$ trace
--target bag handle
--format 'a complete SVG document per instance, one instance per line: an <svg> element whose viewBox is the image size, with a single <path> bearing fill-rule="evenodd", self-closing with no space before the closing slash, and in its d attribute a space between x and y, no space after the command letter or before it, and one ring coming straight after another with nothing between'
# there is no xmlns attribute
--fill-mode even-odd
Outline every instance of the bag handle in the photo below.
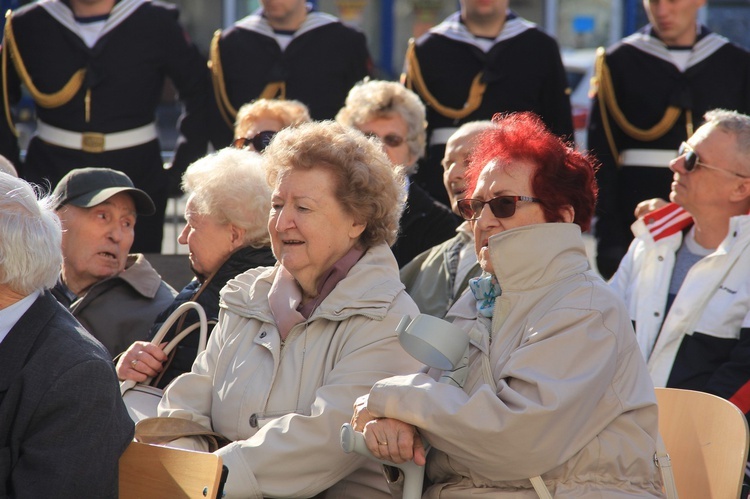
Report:
<svg viewBox="0 0 750 499"><path fill-rule="evenodd" d="M178 334L165 346L164 350L165 354L169 354L185 337L197 328L200 328L200 332L198 348L198 354L206 349L208 332L208 323L205 311L201 305L194 301L187 301L176 308L164 322L152 339L151 343L158 346L163 340L167 333L177 320L190 309L195 310L199 317L199 321L186 328ZM121 394L133 388L138 382L131 379L120 382ZM152 378L150 377L141 383L147 385L151 383Z"/></svg>
<svg viewBox="0 0 750 499"><path fill-rule="evenodd" d="M205 311L201 305L194 301L187 301L176 308L164 322L152 339L151 343L158 346L163 340L170 329L178 319L190 309L194 309L198 314L199 318L199 322L190 326L175 336L164 349L165 353L169 353L183 338L197 327L201 327L198 349L199 354L206 348L207 340L207 320Z"/></svg>

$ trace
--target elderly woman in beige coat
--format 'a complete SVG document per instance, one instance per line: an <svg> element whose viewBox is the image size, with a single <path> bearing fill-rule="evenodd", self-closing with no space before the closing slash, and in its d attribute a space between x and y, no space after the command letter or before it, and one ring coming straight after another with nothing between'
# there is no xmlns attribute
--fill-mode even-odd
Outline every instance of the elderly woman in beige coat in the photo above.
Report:
<svg viewBox="0 0 750 499"><path fill-rule="evenodd" d="M502 498L530 499L547 493L558 499L662 497L660 475L653 458L657 445L657 409L654 391L624 304L589 266L580 232L588 229L597 193L591 161L547 130L540 119L530 112L495 118L496 126L480 137L467 173L472 194L456 203L463 217L470 221L482 275L470 281L471 292L463 294L445 317L468 333L471 342L467 362L451 373L435 372L394 377L380 381L358 402L353 426L364 431L368 449L377 457L398 463L413 459L417 464L425 463L425 451L416 431L433 446L426 458L429 483L424 499ZM443 375L456 385L436 381Z"/></svg>
<svg viewBox="0 0 750 499"><path fill-rule="evenodd" d="M387 484L373 461L341 451L338 436L341 425L348 420L354 400L381 378L416 371L419 366L399 345L395 329L403 315L419 313L400 282L396 261L388 246L396 236L403 199L403 178L391 167L379 144L358 132L331 122L305 124L280 131L263 154L273 192L268 225L274 254L280 262L275 267L250 270L230 281L223 290L219 323L211 334L207 350L196 359L191 372L176 379L167 389L159 407L159 415L192 420L227 437L232 442L217 451L229 469L226 497L304 497L371 498L388 497ZM196 439L192 447L206 448Z"/></svg>

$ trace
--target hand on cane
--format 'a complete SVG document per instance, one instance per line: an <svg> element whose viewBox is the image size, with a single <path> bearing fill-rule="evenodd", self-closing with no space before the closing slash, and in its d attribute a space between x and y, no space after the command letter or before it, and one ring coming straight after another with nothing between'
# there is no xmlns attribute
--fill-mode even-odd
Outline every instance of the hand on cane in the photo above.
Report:
<svg viewBox="0 0 750 499"><path fill-rule="evenodd" d="M426 462L426 453L422 440L417 431L416 427L396 419L386 418L374 418L367 409L367 395L357 398L354 407L354 412L351 422L353 429L364 434L366 445L374 457L399 464L411 461L420 466L424 466Z"/></svg>

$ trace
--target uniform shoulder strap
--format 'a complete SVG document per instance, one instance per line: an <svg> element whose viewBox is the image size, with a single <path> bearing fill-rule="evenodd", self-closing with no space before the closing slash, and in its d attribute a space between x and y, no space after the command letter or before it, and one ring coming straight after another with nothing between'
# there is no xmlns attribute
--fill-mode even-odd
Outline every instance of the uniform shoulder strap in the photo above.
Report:
<svg viewBox="0 0 750 499"><path fill-rule="evenodd" d="M606 52L603 47L599 47L596 54L594 83L596 90L604 130L613 156L616 160L619 155L614 139L608 117L610 112L613 120L622 131L634 139L645 142L653 141L661 137L672 128L682 113L682 109L676 106L668 106L663 116L659 122L649 129L639 128L630 123L618 104L610 72L606 60ZM692 113L690 109L685 109L688 131L688 136L692 135Z"/></svg>
<svg viewBox="0 0 750 499"><path fill-rule="evenodd" d="M223 119L230 129L234 129L234 124L238 111L232 104L227 93L225 80L219 45L222 31L218 29L214 34L210 46L210 54L208 65L211 72L214 94L217 106ZM268 82L257 99L277 99L284 100L286 97L286 86L284 81Z"/></svg>
<svg viewBox="0 0 750 499"><path fill-rule="evenodd" d="M402 75L402 80L408 88L417 92L425 101L429 105L436 110L439 114L452 119L462 119L474 112L481 105L484 93L487 85L483 81L484 72L479 72L473 79L466 102L462 109L451 108L440 103L434 95L429 90L423 78L419 62L416 53L416 43L414 38L410 38L406 56L406 70L404 75Z"/></svg>
<svg viewBox="0 0 750 499"><path fill-rule="evenodd" d="M23 84L26 86L35 102L39 105L46 108L55 108L67 104L80 90L85 78L86 69L82 68L76 71L62 88L56 92L50 93L43 93L37 88L28 72L15 40L12 24L12 16L10 10L6 16L6 23L4 32L3 53L3 68L4 88L7 88L7 72L6 48L10 55L16 70Z"/></svg>

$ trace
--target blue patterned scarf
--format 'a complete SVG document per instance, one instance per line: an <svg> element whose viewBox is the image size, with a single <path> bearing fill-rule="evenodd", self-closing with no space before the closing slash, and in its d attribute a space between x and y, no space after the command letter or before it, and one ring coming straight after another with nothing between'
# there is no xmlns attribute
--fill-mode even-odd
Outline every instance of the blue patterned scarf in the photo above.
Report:
<svg viewBox="0 0 750 499"><path fill-rule="evenodd" d="M469 287L477 302L476 306L479 313L484 316L490 318L492 317L496 297L500 296L502 292L500 285L494 275L487 273L483 273L480 277L469 279Z"/></svg>

